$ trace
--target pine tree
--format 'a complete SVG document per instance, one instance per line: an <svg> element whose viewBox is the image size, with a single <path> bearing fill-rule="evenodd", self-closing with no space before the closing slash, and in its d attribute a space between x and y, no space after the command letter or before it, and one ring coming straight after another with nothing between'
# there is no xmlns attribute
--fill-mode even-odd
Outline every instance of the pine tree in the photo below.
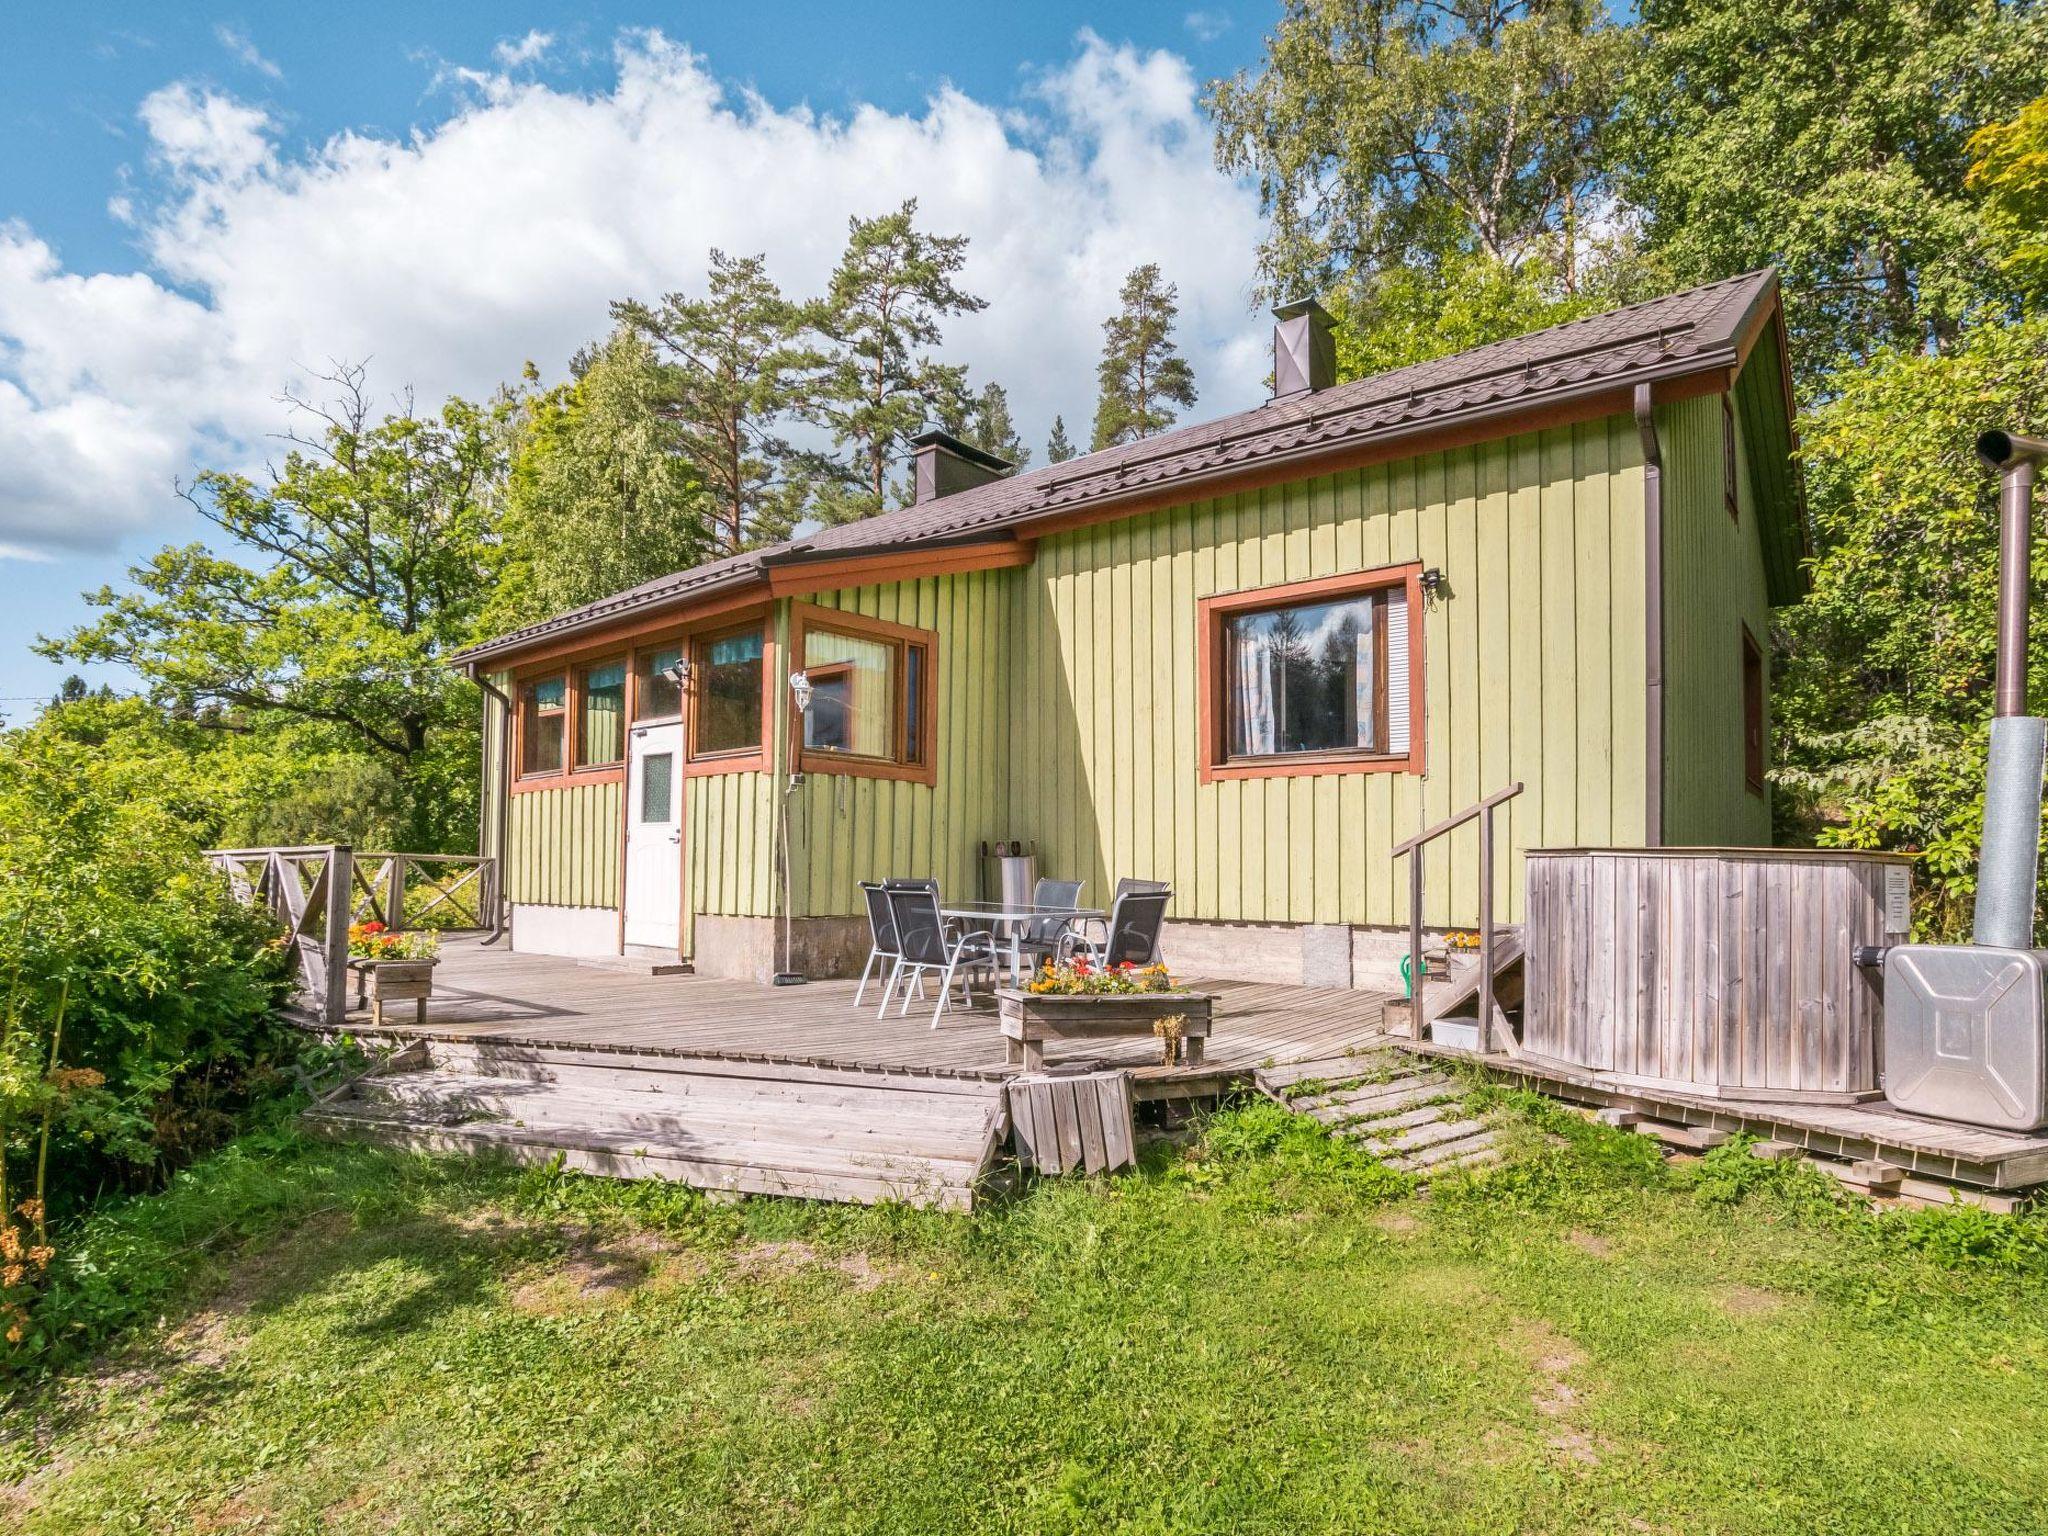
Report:
<svg viewBox="0 0 2048 1536"><path fill-rule="evenodd" d="M676 447L701 479L719 553L735 553L789 535L817 478L816 456L796 450L777 430L785 422L809 413L815 406L822 356L802 344L809 318L801 307L785 299L766 273L762 255L733 258L713 249L707 297L699 300L671 292L655 308L630 300L613 305L614 317L654 348L664 386L663 413L676 427Z"/></svg>
<svg viewBox="0 0 2048 1536"><path fill-rule="evenodd" d="M1056 415L1048 438L1046 450L1048 463L1054 464L1063 463L1075 457L1076 451L1067 435L1062 416Z"/></svg>
<svg viewBox="0 0 2048 1536"><path fill-rule="evenodd" d="M890 468L905 441L929 423L962 418L966 369L933 361L923 350L939 344L945 317L984 309L985 301L963 290L955 280L965 262L966 236L932 236L915 228L916 201L912 198L895 211L875 218L850 220L849 244L833 275L820 322L836 353L823 375L815 416L832 431L836 447L852 452L842 481L815 508L824 522L846 522L882 511Z"/></svg>
<svg viewBox="0 0 2048 1536"><path fill-rule="evenodd" d="M1092 445L1095 450L1146 438L1172 424L1178 415L1172 406L1191 407L1197 397L1191 365L1179 356L1171 335L1177 313L1177 285L1161 283L1158 265L1148 263L1131 271L1120 292L1120 312L1104 322L1104 351L1098 368L1099 396Z"/></svg>
<svg viewBox="0 0 2048 1536"><path fill-rule="evenodd" d="M989 382L974 398L967 417L964 439L972 445L1004 459L1014 468L1021 468L1030 461L1031 453L1017 434L1007 401L1007 393L1000 384Z"/></svg>

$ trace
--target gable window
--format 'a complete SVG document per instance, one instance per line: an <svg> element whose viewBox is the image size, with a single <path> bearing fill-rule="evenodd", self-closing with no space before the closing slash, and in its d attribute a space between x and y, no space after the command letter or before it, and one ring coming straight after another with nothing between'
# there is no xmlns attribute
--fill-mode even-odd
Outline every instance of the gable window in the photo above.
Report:
<svg viewBox="0 0 2048 1536"><path fill-rule="evenodd" d="M626 664L621 659L581 668L578 680L578 724L576 762L579 767L611 766L623 762L626 677Z"/></svg>
<svg viewBox="0 0 2048 1536"><path fill-rule="evenodd" d="M1724 501L1726 510L1731 519L1739 522L1739 462L1737 432L1731 394L1723 392L1722 397Z"/></svg>
<svg viewBox="0 0 2048 1536"><path fill-rule="evenodd" d="M764 657L764 631L758 623L741 630L699 638L693 643L692 680L696 692L691 753L694 758L761 752L762 741Z"/></svg>
<svg viewBox="0 0 2048 1536"><path fill-rule="evenodd" d="M1763 653L1747 627L1741 627L1741 694L1744 777L1747 788L1760 795L1764 792L1767 763L1766 744L1766 707L1767 675Z"/></svg>
<svg viewBox="0 0 2048 1536"><path fill-rule="evenodd" d="M520 771L522 775L557 773L563 770L566 739L566 678L557 674L532 680L523 685L520 695Z"/></svg>
<svg viewBox="0 0 2048 1536"><path fill-rule="evenodd" d="M795 620L796 653L810 688L810 705L802 714L799 743L804 771L848 773L936 782L931 760L934 727L932 708L936 636L932 632L799 604Z"/></svg>
<svg viewBox="0 0 2048 1536"><path fill-rule="evenodd" d="M1419 768L1421 749L1412 666L1420 651L1419 568L1405 566L1204 599L1201 632L1203 779Z"/></svg>
<svg viewBox="0 0 2048 1536"><path fill-rule="evenodd" d="M635 720L673 720L682 714L682 695L672 671L682 656L680 645L671 645L644 652L640 655L635 695Z"/></svg>

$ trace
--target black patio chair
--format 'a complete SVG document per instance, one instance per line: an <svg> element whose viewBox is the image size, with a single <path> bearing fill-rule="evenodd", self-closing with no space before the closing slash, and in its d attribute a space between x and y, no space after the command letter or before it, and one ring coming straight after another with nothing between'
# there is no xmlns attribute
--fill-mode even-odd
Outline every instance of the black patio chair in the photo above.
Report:
<svg viewBox="0 0 2048 1536"><path fill-rule="evenodd" d="M896 962L899 958L894 923L885 887L882 883L862 881L860 887L864 898L871 931L871 948L861 974L855 1000L855 1007L862 1006L866 986L878 968L888 971L880 1011L886 1010Z"/></svg>
<svg viewBox="0 0 2048 1536"><path fill-rule="evenodd" d="M957 978L963 989L965 1003L972 1005L972 991L967 978L978 971L992 976L997 959L995 938L986 930L950 935L941 914L937 889L891 884L886 891L899 947L891 985L900 977L904 993L899 1015L907 1014L912 983L921 983L924 974L937 973L940 984L931 1027L937 1030L940 1018L953 1001L952 988Z"/></svg>
<svg viewBox="0 0 2048 1536"><path fill-rule="evenodd" d="M1033 967L1043 960L1057 955L1060 942L1072 922L1072 918L1047 914L1033 917L1023 924L1018 946L1022 953L1033 957ZM1085 882L1041 878L1035 883L1031 905L1040 908L1057 908L1071 911L1077 908Z"/></svg>
<svg viewBox="0 0 2048 1536"><path fill-rule="evenodd" d="M1084 953L1092 963L1106 967L1124 964L1149 965L1157 951L1164 914L1171 900L1171 890L1163 888L1147 890L1127 889L1115 898L1108 918L1083 920L1071 928L1062 943L1060 959ZM1090 925L1102 931L1099 939L1091 938L1084 928Z"/></svg>

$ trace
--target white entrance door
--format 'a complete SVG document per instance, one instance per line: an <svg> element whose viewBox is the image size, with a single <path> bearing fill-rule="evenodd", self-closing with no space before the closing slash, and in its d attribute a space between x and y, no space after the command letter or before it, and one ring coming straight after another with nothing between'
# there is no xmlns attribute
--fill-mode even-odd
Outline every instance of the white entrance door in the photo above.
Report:
<svg viewBox="0 0 2048 1536"><path fill-rule="evenodd" d="M630 737L626 813L627 817L625 943L675 950L680 928L682 811L681 724L635 727Z"/></svg>

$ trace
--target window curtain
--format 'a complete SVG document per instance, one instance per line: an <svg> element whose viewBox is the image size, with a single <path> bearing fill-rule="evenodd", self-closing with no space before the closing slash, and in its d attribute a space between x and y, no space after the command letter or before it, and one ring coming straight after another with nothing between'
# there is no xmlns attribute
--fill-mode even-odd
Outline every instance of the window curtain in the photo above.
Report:
<svg viewBox="0 0 2048 1536"><path fill-rule="evenodd" d="M591 668L584 676L583 707L582 762L589 764L605 764L619 762L623 756L623 738L625 666L621 663Z"/></svg>
<svg viewBox="0 0 2048 1536"><path fill-rule="evenodd" d="M1232 649L1234 663L1232 680L1233 712L1238 738L1233 751L1243 755L1269 754L1278 751L1275 699L1274 660L1267 645L1240 633Z"/></svg>
<svg viewBox="0 0 2048 1536"><path fill-rule="evenodd" d="M846 694L845 750L857 756L892 758L891 723L893 708L893 647L883 642L821 630L808 630L805 636L805 666L815 668L844 662L851 668L851 685ZM838 700L830 695L818 695L812 708L838 708Z"/></svg>

